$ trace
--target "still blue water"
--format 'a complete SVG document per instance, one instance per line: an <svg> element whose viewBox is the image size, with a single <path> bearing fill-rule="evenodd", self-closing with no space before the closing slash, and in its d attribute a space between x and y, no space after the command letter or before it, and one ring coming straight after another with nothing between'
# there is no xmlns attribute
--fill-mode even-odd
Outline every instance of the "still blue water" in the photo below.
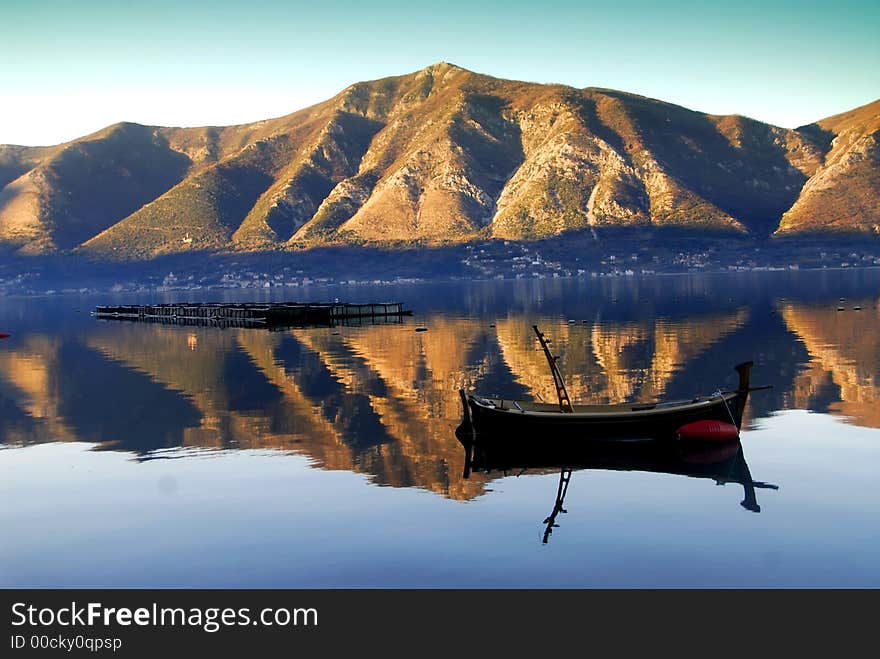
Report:
<svg viewBox="0 0 880 659"><path fill-rule="evenodd" d="M880 460L880 339L880 272L867 270L571 280L557 280L164 293L155 295L0 299L0 331L12 333L0 346L0 585L31 587L668 587L879 586L880 482L875 473ZM553 465L507 471L466 470L465 450L453 434L461 416L458 388L510 397L554 399L553 381L531 331L535 323L551 338L573 402L651 401L708 393L735 385L734 363L753 359L752 384L773 386L749 398L739 457L723 451L680 460L675 469L645 460L575 470L550 535L545 520L554 509L561 470ZM358 301L402 300L415 314L401 323L279 331L174 326L97 320L88 314L97 303L183 300L333 300ZM740 476L745 464L757 505L743 506L748 494Z"/></svg>

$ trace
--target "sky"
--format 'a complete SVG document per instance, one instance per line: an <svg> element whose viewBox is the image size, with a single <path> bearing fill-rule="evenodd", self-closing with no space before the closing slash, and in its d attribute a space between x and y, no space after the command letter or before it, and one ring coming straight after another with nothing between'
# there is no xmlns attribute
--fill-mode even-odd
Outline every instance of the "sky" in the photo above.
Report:
<svg viewBox="0 0 880 659"><path fill-rule="evenodd" d="M796 127L880 98L880 3L875 0L697 2L693 1L479 0L432 2L256 0L138 0L0 0L0 144L45 145L73 139L119 121L175 126L226 125L280 116L330 97L354 82L408 73L442 60L495 77L610 88L637 93L715 114L740 114L783 127Z"/></svg>

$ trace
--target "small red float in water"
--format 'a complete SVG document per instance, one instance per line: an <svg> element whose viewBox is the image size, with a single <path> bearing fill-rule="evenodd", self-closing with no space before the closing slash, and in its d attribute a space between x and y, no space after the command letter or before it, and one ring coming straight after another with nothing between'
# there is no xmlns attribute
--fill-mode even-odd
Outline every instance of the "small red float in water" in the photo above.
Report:
<svg viewBox="0 0 880 659"><path fill-rule="evenodd" d="M735 425L728 423L715 420L702 420L687 424L679 428L677 432L679 439L693 441L703 441L724 442L737 440L739 437L739 430Z"/></svg>
<svg viewBox="0 0 880 659"><path fill-rule="evenodd" d="M12 337L11 336L11 334L5 333L0 332L0 339L4 339Z"/></svg>

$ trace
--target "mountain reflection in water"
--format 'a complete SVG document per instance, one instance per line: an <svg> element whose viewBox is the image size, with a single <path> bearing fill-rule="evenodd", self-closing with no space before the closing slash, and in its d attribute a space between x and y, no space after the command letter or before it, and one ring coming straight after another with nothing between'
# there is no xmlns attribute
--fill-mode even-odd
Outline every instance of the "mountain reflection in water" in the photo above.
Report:
<svg viewBox="0 0 880 659"><path fill-rule="evenodd" d="M308 457L315 467L356 471L383 485L424 488L460 500L481 495L491 474L475 473L464 479L465 457L453 432L461 417L458 388L511 398L555 397L544 355L538 350L531 327L537 323L553 344L573 402L600 403L687 397L735 385L734 363L754 359L753 384L774 387L750 396L744 425L781 409L803 408L846 417L851 423L880 428L877 406L880 347L874 332L880 318L877 272L638 279L517 282L400 286L391 295L414 309L416 317L401 324L269 331L98 322L82 312L95 300L4 299L0 329L14 333L0 348L0 440L9 447L50 442L92 442L98 450L128 451L144 461L171 447L289 450ZM345 291L336 287L329 297L373 298L361 287Z"/></svg>

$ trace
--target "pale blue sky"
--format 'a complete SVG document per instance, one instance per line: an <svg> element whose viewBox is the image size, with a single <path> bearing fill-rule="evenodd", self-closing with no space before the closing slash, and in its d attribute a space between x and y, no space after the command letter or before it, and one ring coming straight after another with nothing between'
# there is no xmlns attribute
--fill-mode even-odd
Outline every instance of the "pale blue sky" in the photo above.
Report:
<svg viewBox="0 0 880 659"><path fill-rule="evenodd" d="M2 0L0 7L0 143L47 144L73 138L121 120L163 125L196 125L238 123L281 115L329 97L355 81L406 73L442 60L498 77L620 89L666 100L706 112L743 114L778 125L794 127L880 98L880 3L849 0L834 2L650 2L645 0L604 2L555 0L540 3L510 1L378 2L342 0L322 3L293 1L142 1Z"/></svg>

